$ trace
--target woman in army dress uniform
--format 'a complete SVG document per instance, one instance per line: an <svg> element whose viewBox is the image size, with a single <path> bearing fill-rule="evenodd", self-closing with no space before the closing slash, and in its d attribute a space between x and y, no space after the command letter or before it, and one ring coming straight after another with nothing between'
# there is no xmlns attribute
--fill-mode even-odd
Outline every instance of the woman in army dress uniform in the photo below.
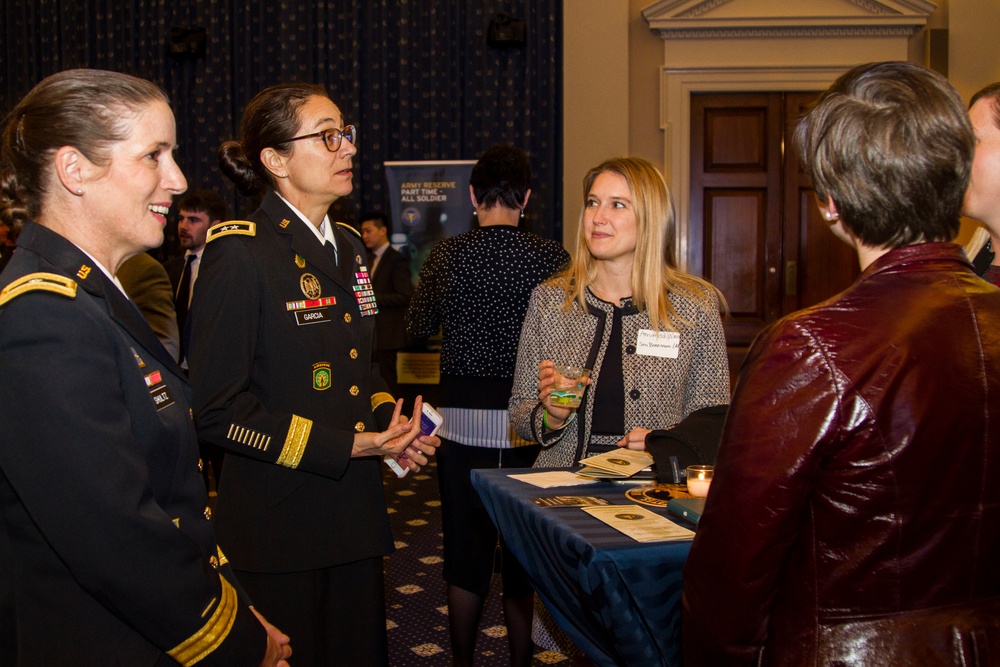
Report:
<svg viewBox="0 0 1000 667"><path fill-rule="evenodd" d="M43 79L3 121L0 218L20 232L19 249L0 277L0 574L0 665L73 665L287 665L288 639L254 615L218 548L198 463L198 443L191 417L190 390L183 374L114 277L124 260L161 243L171 198L185 190L187 181L172 158L176 127L164 93L150 82L121 74L94 70L68 70Z"/></svg>
<svg viewBox="0 0 1000 667"><path fill-rule="evenodd" d="M419 418L407 423L373 363L375 304L366 265L367 251L356 233L328 220L329 205L351 192L355 132L320 86L289 84L266 88L250 102L241 121L240 140L224 143L219 152L222 169L245 195L265 193L260 207L247 221L223 222L210 230L190 314L192 336L189 359L199 437L227 449L226 466L219 485L217 512L220 537L241 580L256 601L295 641L296 665L381 665L387 663L382 558L393 549L381 481L382 455L408 450L410 467L416 469L437 446L437 438L418 437Z"/></svg>

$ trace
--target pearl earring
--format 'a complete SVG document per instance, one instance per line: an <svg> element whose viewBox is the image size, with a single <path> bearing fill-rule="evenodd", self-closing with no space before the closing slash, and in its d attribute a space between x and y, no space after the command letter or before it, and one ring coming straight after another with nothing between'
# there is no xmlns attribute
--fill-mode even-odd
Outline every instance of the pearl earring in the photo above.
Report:
<svg viewBox="0 0 1000 667"><path fill-rule="evenodd" d="M76 192L77 195L81 195L83 194L83 190L78 188Z"/></svg>

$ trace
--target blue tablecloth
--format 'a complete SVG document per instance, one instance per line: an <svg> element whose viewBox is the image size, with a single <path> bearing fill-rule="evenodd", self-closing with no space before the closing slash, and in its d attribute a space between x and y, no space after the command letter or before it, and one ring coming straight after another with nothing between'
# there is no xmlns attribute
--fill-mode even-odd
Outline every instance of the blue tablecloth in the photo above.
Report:
<svg viewBox="0 0 1000 667"><path fill-rule="evenodd" d="M592 495L608 499L613 504L633 504L624 496L629 486L610 483L543 489L509 478L508 474L540 471L507 469L472 470L472 482L503 538L527 571L538 594L558 623L586 655L601 666L621 665L679 667L682 663L680 641L682 570L691 545L690 541L651 543L638 543L576 507L538 507L530 499L545 496ZM666 508L651 508L666 516Z"/></svg>

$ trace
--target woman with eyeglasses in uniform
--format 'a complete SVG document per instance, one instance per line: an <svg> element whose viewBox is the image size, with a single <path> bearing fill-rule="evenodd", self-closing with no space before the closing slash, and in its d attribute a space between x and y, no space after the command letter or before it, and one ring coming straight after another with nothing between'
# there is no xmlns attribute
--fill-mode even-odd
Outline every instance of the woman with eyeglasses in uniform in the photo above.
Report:
<svg viewBox="0 0 1000 667"><path fill-rule="evenodd" d="M352 166L357 135L320 85L284 84L265 89L251 100L242 118L239 138L220 147L220 167L245 196L264 194L259 208L246 221L221 222L210 231L191 308L190 376L194 395L194 418L201 439L227 448L226 468L219 485L216 518L227 556L258 607L294 640L296 665L387 665L382 559L393 547L382 488L382 456L407 451L409 468L417 470L436 447L439 439L419 436L419 418L408 420L388 391L374 360L374 301L366 265L367 251L356 232L329 219L328 207L352 191ZM422 409L417 398L414 415Z"/></svg>

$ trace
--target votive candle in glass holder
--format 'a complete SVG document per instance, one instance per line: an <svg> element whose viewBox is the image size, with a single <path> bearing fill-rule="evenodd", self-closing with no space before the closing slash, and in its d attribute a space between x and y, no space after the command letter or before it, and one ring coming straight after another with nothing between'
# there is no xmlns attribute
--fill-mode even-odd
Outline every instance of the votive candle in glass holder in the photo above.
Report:
<svg viewBox="0 0 1000 667"><path fill-rule="evenodd" d="M706 497L714 474L714 466L710 465L695 465L687 467L687 488L689 493L695 497Z"/></svg>

